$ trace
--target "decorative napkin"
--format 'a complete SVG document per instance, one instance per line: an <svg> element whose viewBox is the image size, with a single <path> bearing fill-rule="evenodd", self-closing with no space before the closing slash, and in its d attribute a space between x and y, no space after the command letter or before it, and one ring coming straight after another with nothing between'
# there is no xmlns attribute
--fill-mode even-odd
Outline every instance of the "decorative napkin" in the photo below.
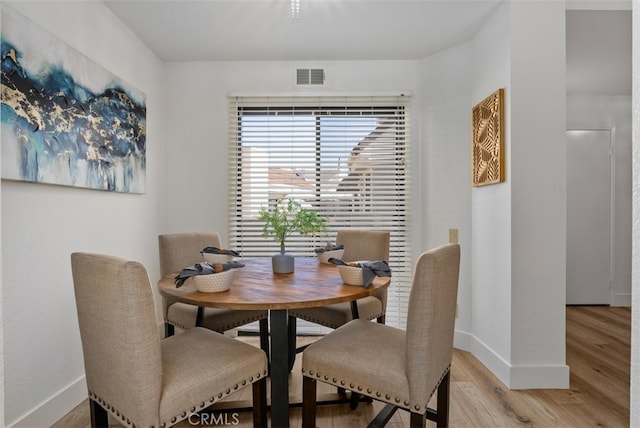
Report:
<svg viewBox="0 0 640 428"><path fill-rule="evenodd" d="M223 263L217 263L201 262L189 267L183 269L174 279L177 288L181 287L188 278L198 275L207 275L222 272L231 269L244 267L244 263L237 261L231 261Z"/></svg>
<svg viewBox="0 0 640 428"><path fill-rule="evenodd" d="M220 249L216 247L210 246L204 248L201 252L202 253L218 254L225 255L231 255L235 257L240 257L240 254L236 251L228 249Z"/></svg>
<svg viewBox="0 0 640 428"><path fill-rule="evenodd" d="M348 262L348 263L336 258L329 258L328 262L338 265L341 265L355 267L359 267L363 269L363 281L364 285L369 285L376 276L385 277L391 277L391 270L387 262L383 260L362 262Z"/></svg>
<svg viewBox="0 0 640 428"><path fill-rule="evenodd" d="M315 254L322 253L323 253L327 251L332 251L344 249L344 245L342 244L331 244L329 243L325 246L314 249Z"/></svg>

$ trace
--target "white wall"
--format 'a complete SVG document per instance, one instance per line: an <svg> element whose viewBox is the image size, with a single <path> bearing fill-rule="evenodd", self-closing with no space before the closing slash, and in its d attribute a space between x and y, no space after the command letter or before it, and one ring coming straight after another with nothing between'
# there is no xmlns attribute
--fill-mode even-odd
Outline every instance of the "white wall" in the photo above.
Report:
<svg viewBox="0 0 640 428"><path fill-rule="evenodd" d="M631 306L631 244L632 204L631 200L632 192L631 180L632 174L631 151L632 133L631 118L631 96L581 95L572 95L567 97L567 129L605 129L614 130L615 139L614 144L615 197L614 236L614 257L612 305L617 306Z"/></svg>
<svg viewBox="0 0 640 428"><path fill-rule="evenodd" d="M2 266L4 357L5 423L9 426L49 426L86 397L86 387L70 268L70 252L85 251L106 253L140 261L147 266L153 283L158 279L157 235L160 229L161 200L159 182L164 141L163 92L160 75L161 63L136 37L99 2L6 2L42 27L146 94L147 118L147 186L145 195L124 194L19 182L2 181Z"/></svg>
<svg viewBox="0 0 640 428"><path fill-rule="evenodd" d="M508 385L508 365L511 358L511 260L511 166L510 155L511 149L510 126L510 45L509 10L508 5L502 5L488 21L472 42L471 65L474 71L472 75L468 110L499 88L505 88L505 182L472 189L471 194L472 219L471 224L472 270L472 333L471 352L504 382Z"/></svg>
<svg viewBox="0 0 640 428"><path fill-rule="evenodd" d="M414 219L420 223L422 231L419 244L420 248L431 248L448 241L448 229L453 228L458 229L458 241L461 246L461 258L455 340L455 347L469 351L472 325L471 236L471 203L470 140L470 96L472 67L471 50L468 43L426 58L420 64L421 106L419 120L419 136L420 152L419 156L418 185L422 199L420 206L416 206L417 214Z"/></svg>
<svg viewBox="0 0 640 428"><path fill-rule="evenodd" d="M632 186L633 190L632 247L632 308L631 356L631 369L630 382L631 386L630 409L630 426L635 427L640 426L640 291L640 90L640 45L633 43L633 78L632 113L633 139L632 148L633 182ZM640 0L634 0L632 15L633 40L640 40Z"/></svg>
<svg viewBox="0 0 640 428"><path fill-rule="evenodd" d="M511 2L511 115L512 239L512 352L510 388L569 387L569 370L565 363L566 203L566 132L565 7L563 2Z"/></svg>
<svg viewBox="0 0 640 428"><path fill-rule="evenodd" d="M567 387L569 383L569 370L565 363L565 310L565 217L566 213L565 146L565 22L564 5L560 2L505 2L485 25L473 42L473 64L475 68L471 92L472 104L476 104L500 87L505 88L506 122L506 181L500 184L476 188L472 192L472 352L510 388Z"/></svg>

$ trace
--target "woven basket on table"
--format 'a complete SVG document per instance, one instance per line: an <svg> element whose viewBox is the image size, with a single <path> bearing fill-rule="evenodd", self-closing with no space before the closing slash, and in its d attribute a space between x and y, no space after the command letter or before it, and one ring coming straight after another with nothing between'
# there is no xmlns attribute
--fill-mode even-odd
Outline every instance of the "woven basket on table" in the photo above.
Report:
<svg viewBox="0 0 640 428"><path fill-rule="evenodd" d="M320 263L329 264L330 264L329 259L332 258L341 259L344 253L344 249L338 249L340 250L335 250L325 251L320 253L316 253L316 255Z"/></svg>
<svg viewBox="0 0 640 428"><path fill-rule="evenodd" d="M364 285L363 273L363 269L361 267L357 267L341 265L337 265L338 270L344 283L348 285Z"/></svg>
<svg viewBox="0 0 640 428"><path fill-rule="evenodd" d="M207 275L195 275L193 278L197 290L201 292L220 292L228 290L233 282L236 273L236 269L230 269L225 271Z"/></svg>

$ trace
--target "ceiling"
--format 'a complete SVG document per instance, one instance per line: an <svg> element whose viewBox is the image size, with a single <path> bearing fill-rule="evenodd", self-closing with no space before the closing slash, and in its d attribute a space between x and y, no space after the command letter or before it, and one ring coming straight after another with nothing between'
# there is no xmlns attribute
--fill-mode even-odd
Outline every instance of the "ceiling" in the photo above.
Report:
<svg viewBox="0 0 640 428"><path fill-rule="evenodd" d="M478 30L500 0L472 0L468 1L434 0L300 0L300 18L291 19L291 0L164 0L160 1L136 0L102 0L105 4L131 28L164 61L265 60L343 60L418 59L469 40Z"/></svg>
<svg viewBox="0 0 640 428"><path fill-rule="evenodd" d="M291 18L291 0L101 0L164 61L252 61L290 60L305 61L354 60L401 60L420 59L470 40L503 0L300 0L300 18ZM572 10L567 12L567 87L569 93L631 94L631 7L624 11ZM592 7L597 1L585 1Z"/></svg>

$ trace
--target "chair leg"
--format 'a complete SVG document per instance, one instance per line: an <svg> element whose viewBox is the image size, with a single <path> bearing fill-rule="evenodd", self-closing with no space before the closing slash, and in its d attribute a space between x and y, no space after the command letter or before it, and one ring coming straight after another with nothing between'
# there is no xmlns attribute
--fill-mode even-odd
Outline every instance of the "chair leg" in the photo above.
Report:
<svg viewBox="0 0 640 428"><path fill-rule="evenodd" d="M264 377L252 384L253 404L253 424L254 428L258 428L267 427L267 400L266 377Z"/></svg>
<svg viewBox="0 0 640 428"><path fill-rule="evenodd" d="M107 411L96 402L90 398L89 402L90 406L91 424L91 428L108 428L108 415Z"/></svg>
<svg viewBox="0 0 640 428"><path fill-rule="evenodd" d="M292 371L295 362L297 351L296 347L297 331L297 318L293 316L288 316L288 345L289 367L289 371Z"/></svg>
<svg viewBox="0 0 640 428"><path fill-rule="evenodd" d="M270 352L269 345L269 337L268 322L268 318L259 319L260 348L264 351L267 356L267 359L269 359Z"/></svg>
<svg viewBox="0 0 640 428"><path fill-rule="evenodd" d="M165 337L169 337L174 335L175 333L175 328L173 325L166 322L164 323L165 333Z"/></svg>
<svg viewBox="0 0 640 428"><path fill-rule="evenodd" d="M422 414L411 412L410 415L410 427L413 428L425 428L426 426L426 413Z"/></svg>
<svg viewBox="0 0 640 428"><path fill-rule="evenodd" d="M355 410L358 406L359 401L361 397L362 396L358 393L353 391L352 390L349 404L349 408L352 410Z"/></svg>
<svg viewBox="0 0 640 428"><path fill-rule="evenodd" d="M303 397L302 420L302 428L316 428L316 401L317 397L316 384L316 380L305 376L303 376Z"/></svg>
<svg viewBox="0 0 640 428"><path fill-rule="evenodd" d="M386 425L396 412L398 409L398 407L391 404L386 404L380 412L376 416L373 421L370 422L367 428L378 428L385 427Z"/></svg>
<svg viewBox="0 0 640 428"><path fill-rule="evenodd" d="M437 427L440 428L447 427L449 418L449 407L450 371L447 371L446 375L443 378L438 387L437 394Z"/></svg>
<svg viewBox="0 0 640 428"><path fill-rule="evenodd" d="M386 315L382 314L384 315L382 315L376 319L377 321L377 323L381 324L385 324L386 322Z"/></svg>
<svg viewBox="0 0 640 428"><path fill-rule="evenodd" d="M197 327L201 327L204 317L204 308L200 306L198 306L197 310L195 326Z"/></svg>

